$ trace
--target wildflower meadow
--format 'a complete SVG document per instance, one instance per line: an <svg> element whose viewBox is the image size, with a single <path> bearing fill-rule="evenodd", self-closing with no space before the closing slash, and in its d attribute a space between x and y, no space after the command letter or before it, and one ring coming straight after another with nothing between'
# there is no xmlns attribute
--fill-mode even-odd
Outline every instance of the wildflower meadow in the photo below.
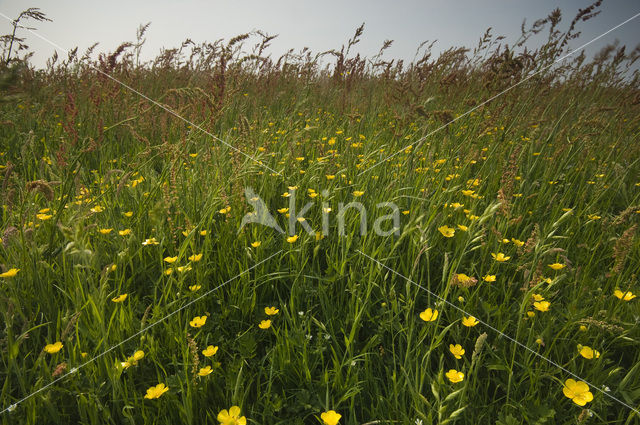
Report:
<svg viewBox="0 0 640 425"><path fill-rule="evenodd" d="M140 26L135 39L110 52L68 50L39 69L29 65L27 51L4 44L0 83L0 424L496 424L640 424L640 98L639 49L611 45L594 56L571 50L583 20L597 19L598 3L578 13L567 31L559 31L560 11L523 27L521 38L508 45L488 30L473 48L453 47L437 55L425 41L411 63L386 57L387 41L374 58L354 54L367 29L362 25L342 46L329 52L291 51L279 57L268 54L274 36L258 31L215 42L187 41L147 62L139 59L148 25ZM36 26L48 16L31 8L19 24ZM544 40L531 48L529 41L541 34Z"/></svg>

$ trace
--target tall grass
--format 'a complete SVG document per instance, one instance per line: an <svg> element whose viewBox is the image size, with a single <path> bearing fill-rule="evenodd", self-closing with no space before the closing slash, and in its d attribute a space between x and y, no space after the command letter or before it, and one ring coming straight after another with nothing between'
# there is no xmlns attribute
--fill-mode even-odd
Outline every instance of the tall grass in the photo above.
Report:
<svg viewBox="0 0 640 425"><path fill-rule="evenodd" d="M0 278L0 406L4 409L79 366L78 370L1 415L1 423L215 423L219 411L238 404L251 424L313 424L330 408L342 414L341 424L428 423L637 423L635 413L591 387L595 399L581 408L562 394L567 373L482 326L464 327L461 313L359 253L358 249L635 408L640 408L639 301L615 298L615 289L638 294L640 194L638 73L632 71L639 52L609 46L591 61L582 53L551 67L567 50L580 21L591 18L599 6L579 13L567 32L559 31L559 11L533 24L512 47L488 31L473 51L455 47L434 58L426 42L412 63L384 59L385 46L370 60L353 53L365 29L361 26L342 49L319 54L291 51L276 60L267 53L272 36L257 32L214 43L186 42L146 63L139 60L146 27L139 28L137 40L92 60L92 51L52 58L42 71L19 62L3 67L0 137L2 272L20 268L16 276ZM306 219L320 231L323 201L333 208L330 234L322 239L298 230L299 240L290 244L274 230L254 224L238 231L243 214L251 211L243 190L252 186L286 228L284 192L297 185L298 208L308 201L308 188L320 193ZM346 236L337 235L337 204L354 200L354 190L362 191L369 223L389 212L375 205L392 201L403 209L400 236L360 235L358 214L347 213ZM98 69L131 86L256 160L242 155L107 78ZM421 137L537 71L535 76L420 142ZM228 280L226 285L128 341L131 336ZM147 389L162 382L170 389L158 399L144 399ZM260 329L268 305L279 308L269 329ZM587 359L579 354L578 344L599 350L599 358ZM452 384L444 374L452 368L465 373L464 381ZM524 49L528 39L548 33L538 50ZM434 322L421 321L419 314L429 307L440 311ZM449 344L461 344L466 353L458 360L449 352ZM550 302L549 312L533 308L536 295ZM121 365L139 349L146 355L135 364ZM460 272L477 279L473 286L458 284ZM64 347L53 355L42 350L58 340ZM203 328L189 326L195 316L208 316ZM457 230L450 239L437 230L445 224ZM201 352L210 344L220 348L211 358ZM498 263L490 254L502 252L511 259ZM281 250L279 254L237 278L239 274ZM210 376L197 376L205 365L214 368ZM547 266L555 262L566 266L556 271ZM401 149L401 154L375 165Z"/></svg>

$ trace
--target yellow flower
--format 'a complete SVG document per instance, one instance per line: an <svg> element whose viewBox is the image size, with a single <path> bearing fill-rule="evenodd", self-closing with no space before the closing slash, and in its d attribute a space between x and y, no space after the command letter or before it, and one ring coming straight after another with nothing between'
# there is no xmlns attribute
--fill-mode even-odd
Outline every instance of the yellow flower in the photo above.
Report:
<svg viewBox="0 0 640 425"><path fill-rule="evenodd" d="M464 285L465 284L470 282L473 281L475 282L475 279L463 273L458 273L460 274L456 274L456 277L459 282Z"/></svg>
<svg viewBox="0 0 640 425"><path fill-rule="evenodd" d="M254 248L256 248L260 246L261 244L261 242L259 241L255 241L251 243L251 246Z"/></svg>
<svg viewBox="0 0 640 425"><path fill-rule="evenodd" d="M230 410L225 409L221 410L218 415L217 418L221 425L246 425L246 419L244 416L240 416L241 410L239 406L233 406L228 409Z"/></svg>
<svg viewBox="0 0 640 425"><path fill-rule="evenodd" d="M137 362L142 359L145 355L144 351L140 350L138 350L130 357L124 362L121 362L121 366L125 369L126 369L133 365L137 365Z"/></svg>
<svg viewBox="0 0 640 425"><path fill-rule="evenodd" d="M63 345L60 341L58 341L52 344L48 344L44 347L44 351L50 354L54 354L58 352L62 349Z"/></svg>
<svg viewBox="0 0 640 425"><path fill-rule="evenodd" d="M423 321L427 322L434 321L437 319L438 315L438 310L427 308L427 309L420 313L420 317Z"/></svg>
<svg viewBox="0 0 640 425"><path fill-rule="evenodd" d="M502 253L491 253L491 255L495 260L499 262L503 262L507 261L512 257L506 256Z"/></svg>
<svg viewBox="0 0 640 425"><path fill-rule="evenodd" d="M206 376L212 373L212 368L211 366L207 366L205 367L200 369L198 373L198 376Z"/></svg>
<svg viewBox="0 0 640 425"><path fill-rule="evenodd" d="M479 322L478 321L475 317L471 316L467 317L463 317L462 322L463 325L467 327L472 327L476 326Z"/></svg>
<svg viewBox="0 0 640 425"><path fill-rule="evenodd" d="M171 257L170 258L169 256L164 258L164 261L170 264L171 264L177 261L178 257L177 256Z"/></svg>
<svg viewBox="0 0 640 425"><path fill-rule="evenodd" d="M202 354L206 357L210 357L216 354L218 350L218 346L215 346L209 345L207 348L202 351Z"/></svg>
<svg viewBox="0 0 640 425"><path fill-rule="evenodd" d="M464 380L464 373L462 372L457 371L454 369L450 369L445 375L452 383L456 383L460 382Z"/></svg>
<svg viewBox="0 0 640 425"><path fill-rule="evenodd" d="M258 326L261 329L268 329L271 325L271 320L262 320Z"/></svg>
<svg viewBox="0 0 640 425"><path fill-rule="evenodd" d="M200 235L202 236L206 236L207 234L207 230L202 230L201 232L200 230Z"/></svg>
<svg viewBox="0 0 640 425"><path fill-rule="evenodd" d="M156 399L163 395L163 394L169 390L170 389L164 385L166 384L162 383L159 383L158 385L150 387L147 391L146 395L143 397L146 399Z"/></svg>
<svg viewBox="0 0 640 425"><path fill-rule="evenodd" d="M325 425L334 425L338 424L339 420L341 419L342 415L338 413L333 410L329 410L329 411L321 413L321 418L324 424Z"/></svg>
<svg viewBox="0 0 640 425"><path fill-rule="evenodd" d="M113 298L112 297L112 302L117 303L124 302L128 295L129 294L125 293L123 294L122 294Z"/></svg>
<svg viewBox="0 0 640 425"><path fill-rule="evenodd" d="M533 305L535 309L539 311L544 312L548 311L550 306L550 302L546 301L541 301L537 302L534 302Z"/></svg>
<svg viewBox="0 0 640 425"><path fill-rule="evenodd" d="M449 348L450 352L454 355L455 358L460 359L462 358L462 355L465 355L465 351L460 344L455 344L457 345L450 344Z"/></svg>
<svg viewBox="0 0 640 425"><path fill-rule="evenodd" d="M99 232L104 235L111 233L113 229L111 228L101 228L103 229L99 229Z"/></svg>
<svg viewBox="0 0 640 425"><path fill-rule="evenodd" d="M453 237L455 233L455 229L453 228L451 228L446 225L439 227L437 230L445 237L449 238Z"/></svg>
<svg viewBox="0 0 640 425"><path fill-rule="evenodd" d="M199 328L203 326L206 322L207 318L207 316L195 316L192 321L189 322L190 326L195 328Z"/></svg>
<svg viewBox="0 0 640 425"><path fill-rule="evenodd" d="M564 395L570 399L579 406L583 406L587 403L593 400L593 394L589 391L589 387L586 382L580 381L576 381L572 379L567 379L563 388Z"/></svg>
<svg viewBox="0 0 640 425"><path fill-rule="evenodd" d="M264 311L266 312L264 313L270 316L275 315L279 313L279 309L275 307L265 307Z"/></svg>
<svg viewBox="0 0 640 425"><path fill-rule="evenodd" d="M231 208L232 207L228 206L227 207L220 210L219 211L220 214L226 214L230 212Z"/></svg>
<svg viewBox="0 0 640 425"><path fill-rule="evenodd" d="M193 285L189 286L189 290L193 292L197 291L197 290L201 289L201 285L195 284L197 285Z"/></svg>
<svg viewBox="0 0 640 425"><path fill-rule="evenodd" d="M579 354L583 357L587 359L599 358L600 356L600 352L590 347L586 346L578 345Z"/></svg>
<svg viewBox="0 0 640 425"><path fill-rule="evenodd" d="M7 271L3 273L0 274L0 278L11 278L16 276L20 270L21 269L12 268Z"/></svg>
<svg viewBox="0 0 640 425"><path fill-rule="evenodd" d="M185 265L187 266L180 266L176 268L177 271L182 273L183 272L189 271L193 269L192 268L190 265Z"/></svg>
<svg viewBox="0 0 640 425"><path fill-rule="evenodd" d="M531 318L535 317L535 312L531 311L527 311L527 313L526 313L529 318Z"/></svg>
<svg viewBox="0 0 640 425"><path fill-rule="evenodd" d="M335 177L335 175L326 175L327 180L333 180Z"/></svg>
<svg viewBox="0 0 640 425"><path fill-rule="evenodd" d="M554 270L559 270L565 267L566 265L558 263L555 263L547 265Z"/></svg>
<svg viewBox="0 0 640 425"><path fill-rule="evenodd" d="M535 293L531 295L533 296L531 297L535 300L533 301L543 301L545 297L540 294Z"/></svg>
<svg viewBox="0 0 640 425"><path fill-rule="evenodd" d="M489 275L489 274L483 277L483 279L484 281L489 282L495 282L496 280L496 275Z"/></svg>
<svg viewBox="0 0 640 425"><path fill-rule="evenodd" d="M126 230L122 230L118 232L120 236L125 236L131 234L131 229L124 229Z"/></svg>
<svg viewBox="0 0 640 425"><path fill-rule="evenodd" d="M133 213L132 211L127 211L129 212L124 212L123 215L128 218L131 217L132 217Z"/></svg>
<svg viewBox="0 0 640 425"><path fill-rule="evenodd" d="M637 297L634 295L631 291L627 291L624 293L618 289L614 290L614 294L617 298L625 301L629 301ZM1 275L0 275L0 277L5 277Z"/></svg>
<svg viewBox="0 0 640 425"><path fill-rule="evenodd" d="M525 242L521 241L517 239L512 238L511 241L518 247L519 247L523 246Z"/></svg>
<svg viewBox="0 0 640 425"><path fill-rule="evenodd" d="M153 238L149 238L142 242L142 245L146 246L149 245L158 245L159 243L156 239L155 237L151 237Z"/></svg>
<svg viewBox="0 0 640 425"><path fill-rule="evenodd" d="M364 191L354 191L353 194L354 197L359 197L363 195L364 193Z"/></svg>
<svg viewBox="0 0 640 425"><path fill-rule="evenodd" d="M277 210L279 213L284 214L288 212L289 210L289 208L281 208Z"/></svg>
<svg viewBox="0 0 640 425"><path fill-rule="evenodd" d="M467 231L468 229L468 227L467 226L458 224L457 227L462 231Z"/></svg>
<svg viewBox="0 0 640 425"><path fill-rule="evenodd" d="M288 243L293 243L297 241L298 239L298 235L295 235L291 236L286 238L286 239Z"/></svg>
<svg viewBox="0 0 640 425"><path fill-rule="evenodd" d="M195 254L188 257L188 260L193 262L197 262L201 260L203 255L202 253L198 254Z"/></svg>

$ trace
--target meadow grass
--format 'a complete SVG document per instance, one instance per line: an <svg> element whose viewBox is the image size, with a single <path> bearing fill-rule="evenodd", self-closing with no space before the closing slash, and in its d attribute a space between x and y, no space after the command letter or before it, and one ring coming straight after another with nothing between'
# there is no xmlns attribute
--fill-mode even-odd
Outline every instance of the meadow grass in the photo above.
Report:
<svg viewBox="0 0 640 425"><path fill-rule="evenodd" d="M611 47L592 61L580 56L546 70L568 47L550 18L522 35L550 28L548 41L533 53L503 48L488 32L474 52L454 48L434 58L427 47L412 64L360 57L349 52L363 34L361 27L329 66L310 51L292 52L275 61L264 53L269 36L249 33L224 43L185 44L148 63L137 63L135 42L93 61L82 61L75 52L39 71L19 63L4 68L0 155L2 187L0 309L0 408L3 423L157 423L218 423L218 412L236 405L251 424L322 424L321 414L332 409L342 415L339 424L565 423L638 424L637 413L603 394L607 392L635 409L640 409L639 265L640 167L638 74L625 74L637 56ZM292 243L271 228L252 223L238 231L243 216L251 210L243 190L252 187L286 229L287 192L296 186L298 208L310 200L315 203L305 218L320 231L323 201L332 208L330 233L324 237L303 233ZM346 235L338 235L335 215L339 204L356 200L366 205L368 226L388 211L374 207L381 202L394 202L403 210L399 235L361 234L357 212L346 213ZM589 383L593 398L583 408L562 393L569 375L533 353L546 357ZM112 75L246 154L237 152L95 71ZM423 136L536 71L544 71L422 141ZM465 327L463 314L442 299L531 348L529 352L482 324ZM148 388L163 383L169 390L145 400ZM465 373L461 383L447 378L451 369ZM449 348L458 343L465 352L456 359ZM439 312L433 321L424 320L427 307ZM27 399L23 399L60 377L64 378ZM209 346L219 347L213 356L202 353ZM207 318L202 327L191 326L202 315ZM277 307L278 313L268 316L265 307Z"/></svg>

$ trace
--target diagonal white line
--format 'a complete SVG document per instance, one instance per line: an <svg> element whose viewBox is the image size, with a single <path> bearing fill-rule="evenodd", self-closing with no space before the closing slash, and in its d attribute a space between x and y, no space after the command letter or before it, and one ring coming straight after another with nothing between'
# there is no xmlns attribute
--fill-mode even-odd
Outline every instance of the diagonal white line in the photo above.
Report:
<svg viewBox="0 0 640 425"><path fill-rule="evenodd" d="M134 93L179 119L195 128L228 147L272 172L282 176L280 172L274 170L260 161L240 150L196 124L180 115L170 108L154 100L123 82L87 62L87 66ZM68 54L69 50L62 47L61 46L36 32L28 28L23 28L33 35L39 38L54 47ZM0 15L11 22L13 22L13 20L0 11Z"/></svg>
<svg viewBox="0 0 640 425"><path fill-rule="evenodd" d="M486 322L467 312L463 309L438 295L407 277L399 273L372 257L357 249L356 250L357 252L393 273L411 283L420 289L424 290L432 296L466 315L474 317L481 324L517 345L523 348L540 358L575 378L582 381L586 382L589 386L594 388L606 396L630 409L634 412L640 415L640 411L632 407L614 396L585 380L574 373L555 362L533 350L524 344L504 333Z"/></svg>
<svg viewBox="0 0 640 425"><path fill-rule="evenodd" d="M438 132L446 127L499 97L535 76L549 69L556 64L572 55L631 21L639 16L640 16L640 12L615 26L584 44L568 53L555 61L551 64L539 70L513 85L495 95L450 121L442 125L416 141L408 145L357 174L359 176L367 172L403 152L410 146L418 147L425 139Z"/></svg>
<svg viewBox="0 0 640 425"><path fill-rule="evenodd" d="M75 373L80 369L89 364L102 357L116 348L133 339L170 317L181 311L214 292L223 287L232 281L243 275L277 255L283 250L281 250L259 262L244 271L187 303L181 307L173 311L160 319L149 325L117 344L112 346L101 353L76 367L35 391L12 404L0 412L0 414L14 410L18 405L62 380Z"/></svg>

